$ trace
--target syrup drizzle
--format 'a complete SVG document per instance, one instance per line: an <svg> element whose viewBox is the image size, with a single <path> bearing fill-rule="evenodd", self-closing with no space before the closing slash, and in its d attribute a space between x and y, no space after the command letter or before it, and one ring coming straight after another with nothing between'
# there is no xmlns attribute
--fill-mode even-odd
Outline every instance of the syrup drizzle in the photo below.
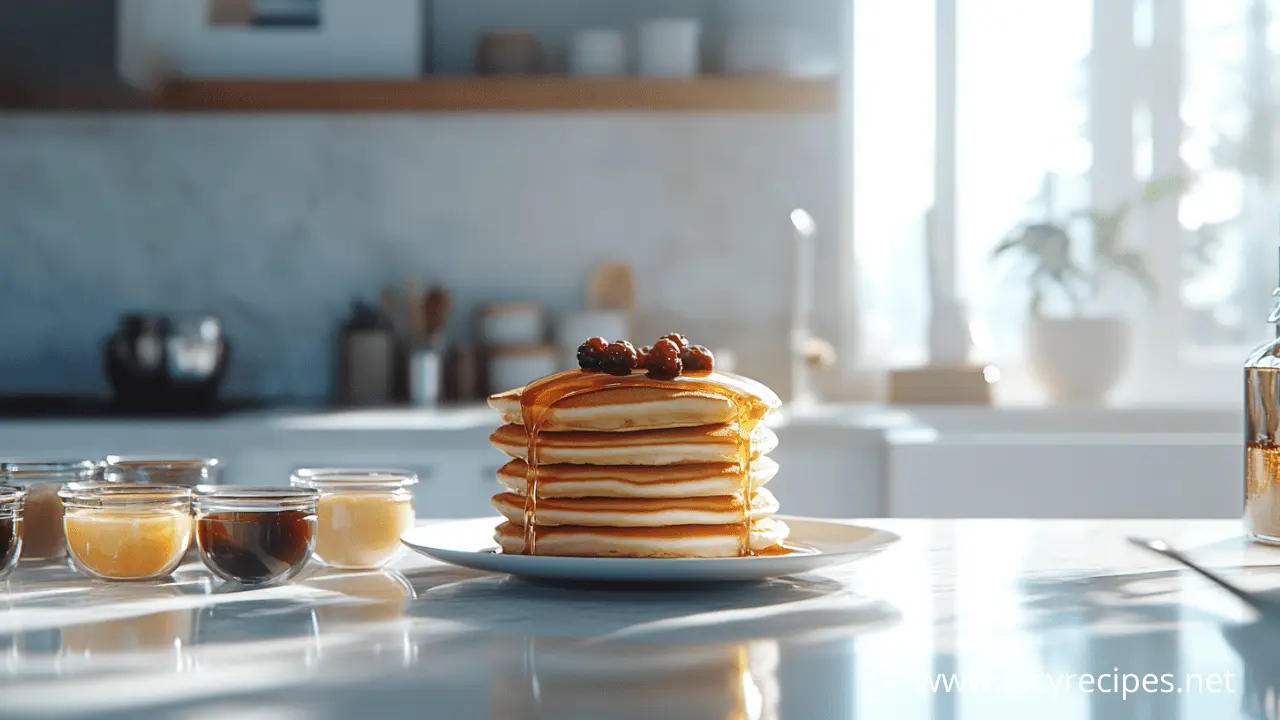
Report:
<svg viewBox="0 0 1280 720"><path fill-rule="evenodd" d="M751 515L752 481L750 474L752 436L759 423L777 404L771 393L760 384L740 376L717 372L681 375L671 380L657 380L637 372L627 376L616 376L598 372L572 370L545 377L526 386L520 396L522 419L527 438L527 487L525 496L523 554L536 555L537 532L536 527L540 449L539 436L553 407L568 398L617 387L670 387L672 383L678 384L681 390L727 398L735 407L737 464L741 480L740 495L742 510L738 548L739 556L751 556Z"/></svg>

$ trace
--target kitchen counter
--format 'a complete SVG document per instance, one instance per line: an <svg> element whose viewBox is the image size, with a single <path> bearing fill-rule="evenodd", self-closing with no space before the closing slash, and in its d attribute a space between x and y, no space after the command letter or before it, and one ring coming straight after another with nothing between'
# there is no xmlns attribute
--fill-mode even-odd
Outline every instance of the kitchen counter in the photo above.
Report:
<svg viewBox="0 0 1280 720"><path fill-rule="evenodd" d="M1257 591L1280 591L1280 550L1246 544L1233 521L866 521L899 532L904 541L882 554L838 569L754 585L658 589L558 587L475 573L410 555L386 572L344 575L309 572L290 586L238 592L218 585L198 566L185 566L168 585L92 585L61 569L19 569L0 596L0 717L185 718L647 718L878 718L913 719L1090 718L1273 718L1280 680L1280 619L1258 618L1238 601L1172 564L1125 543L1126 534L1162 536ZM930 689L938 676L958 673L967 690Z"/></svg>
<svg viewBox="0 0 1280 720"><path fill-rule="evenodd" d="M784 469L772 487L789 512L827 517L959 517L1238 518L1243 502L1242 416L1238 409L1204 407L1086 408L898 407L851 404L825 404L810 408L786 408L772 423L781 441L772 455ZM420 514L436 517L469 517L489 513L495 473L504 460L487 441L499 420L484 404L434 409L303 410L287 409L240 412L209 419L168 419L0 420L0 457L100 458L108 454L145 455L172 454L221 458L223 482L280 485L299 466L397 467L412 470L423 479L416 492Z"/></svg>

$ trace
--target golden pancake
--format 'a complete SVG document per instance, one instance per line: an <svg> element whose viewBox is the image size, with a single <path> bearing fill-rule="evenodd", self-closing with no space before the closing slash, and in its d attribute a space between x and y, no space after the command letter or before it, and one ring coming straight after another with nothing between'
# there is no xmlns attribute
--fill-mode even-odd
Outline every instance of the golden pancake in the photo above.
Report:
<svg viewBox="0 0 1280 720"><path fill-rule="evenodd" d="M573 525L619 527L653 527L679 525L718 525L742 522L744 515L742 497L735 495L677 498L542 498L537 502L535 524L539 526ZM524 525L525 497L511 493L501 493L491 498L491 504L513 524ZM778 509L777 499L766 489L760 489L751 498L750 519L757 520L772 516Z"/></svg>
<svg viewBox="0 0 1280 720"><path fill-rule="evenodd" d="M538 555L598 557L737 557L742 536L741 522L725 525L666 526L650 528L628 527L592 527L574 526L538 527L535 549ZM751 524L750 547L753 552L767 554L784 542L789 532L785 523L775 518L767 518ZM496 528L494 538L504 553L522 553L524 541L524 527L505 521Z"/></svg>
<svg viewBox="0 0 1280 720"><path fill-rule="evenodd" d="M545 381L573 383L586 376L600 385L580 393L561 398L543 413L541 420L542 429L552 431L623 431L724 424L735 421L745 404L755 405L765 412L777 409L782 403L772 390L754 380L729 373L682 376L674 380L652 382L640 371L621 378L577 370L552 376ZM523 387L492 395L488 404L499 412L507 424L524 425L521 403Z"/></svg>
<svg viewBox="0 0 1280 720"><path fill-rule="evenodd" d="M647 497L693 497L737 494L743 489L743 478L737 463L699 463L693 464L658 466L622 465L541 465L539 471L538 498L600 497L605 498ZM518 495L527 495L527 464L522 460L512 460L498 470L497 477L500 483ZM761 487L775 476L779 468L778 463L767 457L759 457L750 464L748 474L751 491Z"/></svg>
<svg viewBox="0 0 1280 720"><path fill-rule="evenodd" d="M738 462L738 427L732 424L626 432L539 432L538 441L540 464L639 465L669 465L693 463L717 463ZM491 444L508 456L527 461L528 439L523 426L508 423L490 435ZM777 436L769 428L759 427L751 435L751 452L753 458L765 455L777 446Z"/></svg>

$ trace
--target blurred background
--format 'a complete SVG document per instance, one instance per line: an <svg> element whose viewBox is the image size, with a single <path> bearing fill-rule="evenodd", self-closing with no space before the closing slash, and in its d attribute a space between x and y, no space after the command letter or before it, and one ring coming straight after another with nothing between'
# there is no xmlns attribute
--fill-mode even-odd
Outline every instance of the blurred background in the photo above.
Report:
<svg viewBox="0 0 1280 720"><path fill-rule="evenodd" d="M626 264L635 294L621 299L637 341L674 329L732 353L739 369L785 385L793 285L812 282L818 333L839 349L837 365L820 380L841 397L875 401L886 394L884 371L928 362L936 289L961 302L974 362L1002 367L1000 396L1011 402L1043 402L1045 393L1025 375L1030 278L1025 258L992 258L992 251L1024 220L1061 219L1079 267L1096 266L1091 227L1072 227L1073 213L1111 210L1139 195L1147 181L1180 174L1190 181L1180 195L1133 209L1120 241L1143 261L1152 293L1104 279L1086 315L1122 314L1132 327L1131 358L1113 396L1122 400L1232 400L1239 362L1269 334L1264 322L1275 277L1273 22L1264 0L1074 2L979 0L670 2L440 1L354 11L317 0L153 3L9 0L0 6L0 82L9 111L0 118L0 323L5 337L0 393L107 393L99 347L126 314L216 316L236 347L224 389L234 396L325 403L337 397L334 339L356 299L377 307L383 287L439 285L450 294L446 343L477 343L476 312L487 303L537 303L542 342L555 345L558 320L591 308L592 270L606 261ZM787 216L799 206L817 220L815 272L796 272ZM643 85L643 76L693 76L673 93ZM472 78L516 74L527 82L492 91ZM219 85L213 79L286 80L281 86Z"/></svg>
<svg viewBox="0 0 1280 720"><path fill-rule="evenodd" d="M477 407L484 396L568 366L585 336L628 337L638 346L676 330L715 351L718 365L766 381L813 419L807 457L851 447L833 428L867 430L872 493L839 512L900 515L891 475L950 471L1009 479L973 495L986 510L1050 453L1097 462L1100 494L1116 473L1151 472L1147 452L1196 483L1188 467L1224 477L1222 491L1158 510L1135 486L1133 501L1089 500L1080 512L1230 514L1238 505L1241 369L1251 349L1276 337L1266 319L1277 280L1280 221L1275 172L1277 8L1266 0L650 0L388 0L372 5L341 0L4 0L0 15L0 416L42 418L230 415L260 409L292 427L353 427L319 417L331 407L362 408L365 430L473 426L444 410ZM6 426L18 449L108 448L107 423L73 442L63 424ZM1068 512L1042 494L1014 513ZM199 453L232 452L247 436L207 449L195 438L179 439ZM944 496L915 514L963 511ZM134 434L147 450L180 441ZM935 434L892 435L903 426Z"/></svg>

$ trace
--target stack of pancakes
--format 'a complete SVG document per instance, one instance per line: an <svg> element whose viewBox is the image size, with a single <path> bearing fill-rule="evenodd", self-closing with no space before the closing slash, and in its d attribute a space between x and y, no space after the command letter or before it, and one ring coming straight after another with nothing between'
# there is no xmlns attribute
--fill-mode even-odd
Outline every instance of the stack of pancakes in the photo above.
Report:
<svg viewBox="0 0 1280 720"><path fill-rule="evenodd" d="M743 378L712 373L692 383L647 381L638 373L606 387L564 397L541 412L536 443L538 462L536 506L533 515L533 555L644 557L727 557L778 550L789 531L784 523L773 518L779 504L764 485L775 476L779 465L766 456L778 444L774 432L756 423L781 403L768 388ZM497 471L504 490L491 501L507 521L499 526L494 536L504 552L526 552L526 502L530 486L529 435L519 389L490 396L489 403L506 421L490 438L495 447L513 459Z"/></svg>

